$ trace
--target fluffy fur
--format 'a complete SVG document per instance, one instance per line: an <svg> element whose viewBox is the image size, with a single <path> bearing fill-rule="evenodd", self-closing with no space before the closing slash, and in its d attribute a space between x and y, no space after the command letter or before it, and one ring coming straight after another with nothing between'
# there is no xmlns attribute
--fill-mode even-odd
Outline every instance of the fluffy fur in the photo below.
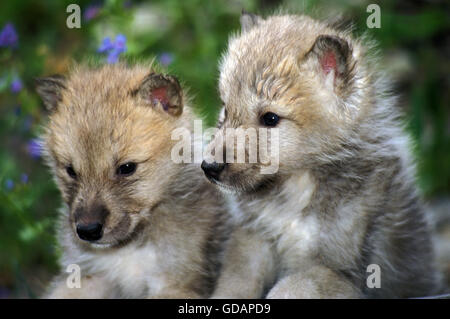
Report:
<svg viewBox="0 0 450 319"><path fill-rule="evenodd" d="M47 159L65 203L58 227L58 239L62 250L61 267L63 272L70 263L81 266L82 287L70 289L65 285L68 274L62 273L52 284L46 297L55 298L144 298L185 298L206 297L210 294L217 271L217 254L220 250L223 220L222 197L199 175L199 166L192 164L175 164L171 159L171 150L175 142L171 140L171 132L176 128L192 129L194 117L187 98L175 78L157 73L151 65L128 66L119 64L93 68L82 66L75 67L67 77L55 76L39 80L37 89L50 111L49 120L43 137ZM83 241L77 235L76 227L79 220L97 221L98 207L107 212L102 238L93 242ZM118 176L117 168L128 161L137 163L136 172L129 176ZM77 178L71 177L66 170L69 166L73 168Z"/></svg>
<svg viewBox="0 0 450 319"><path fill-rule="evenodd" d="M270 175L260 174L261 163L228 164L215 183L227 191L237 227L235 236L229 240L224 267L214 297L324 298L407 297L430 295L439 289L439 276L434 264L434 256L429 227L414 181L415 170L410 155L408 138L402 130L394 98L388 92L389 86L370 54L371 47L366 41L352 38L349 32L338 30L306 16L276 15L265 19L245 13L241 19L243 33L232 36L220 65L219 89L227 115L222 120L221 131L231 128L261 127L261 115L270 111L281 117L277 126L280 136L278 173ZM366 271L369 264L378 264L381 269L381 288L368 288L365 281L369 275ZM209 147L216 147L217 140L213 140Z"/></svg>

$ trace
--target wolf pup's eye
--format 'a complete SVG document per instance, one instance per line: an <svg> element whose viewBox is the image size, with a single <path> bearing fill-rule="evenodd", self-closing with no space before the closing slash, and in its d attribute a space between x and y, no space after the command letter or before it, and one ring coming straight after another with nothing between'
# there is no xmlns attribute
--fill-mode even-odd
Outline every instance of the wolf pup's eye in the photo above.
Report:
<svg viewBox="0 0 450 319"><path fill-rule="evenodd" d="M263 124L267 126L272 127L273 127L277 125L280 119L278 115L274 113L270 112L266 112L261 118L262 125Z"/></svg>
<svg viewBox="0 0 450 319"><path fill-rule="evenodd" d="M137 165L136 163L130 162L128 163L126 163L118 167L117 172L118 175L127 176L131 175L136 171Z"/></svg>
<svg viewBox="0 0 450 319"><path fill-rule="evenodd" d="M66 171L69 176L74 179L77 177L76 173L71 165L66 167Z"/></svg>

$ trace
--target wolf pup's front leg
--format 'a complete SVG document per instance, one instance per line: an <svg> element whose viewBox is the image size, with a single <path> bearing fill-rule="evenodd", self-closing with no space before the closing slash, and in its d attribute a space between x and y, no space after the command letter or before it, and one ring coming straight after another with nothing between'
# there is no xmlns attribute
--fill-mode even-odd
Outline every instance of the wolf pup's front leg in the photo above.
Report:
<svg viewBox="0 0 450 319"><path fill-rule="evenodd" d="M224 263L214 292L212 298L218 299L227 298L239 298L243 299L250 298L262 298L266 287L272 284L275 274L275 260L273 254L273 250L270 243L264 240L254 232L241 228L239 228L234 231L227 244L224 255Z"/></svg>
<svg viewBox="0 0 450 319"><path fill-rule="evenodd" d="M351 299L363 297L362 293L351 283L345 278L334 271L326 267L318 265L312 267L307 271L287 276L278 281L268 293L267 298L272 299L292 299L296 298L303 299L317 299L321 298L332 299Z"/></svg>

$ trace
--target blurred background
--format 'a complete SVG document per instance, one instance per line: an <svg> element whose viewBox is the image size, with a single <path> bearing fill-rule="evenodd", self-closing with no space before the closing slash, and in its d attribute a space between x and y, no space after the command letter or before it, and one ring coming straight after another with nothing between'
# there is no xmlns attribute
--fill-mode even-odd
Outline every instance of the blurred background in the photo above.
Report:
<svg viewBox="0 0 450 319"><path fill-rule="evenodd" d="M307 1L232 0L214 1L187 0L141 1L134 0L74 1L50 1L21 0L17 1L2 1L0 5L0 298L36 298L57 270L58 251L54 236L54 224L60 202L60 196L50 175L41 158L38 136L46 119L46 112L33 87L33 78L40 76L66 72L71 63L88 59L113 64L119 59L138 59L155 57L158 62L180 78L193 94L197 111L207 118L209 126L214 124L220 105L216 88L218 75L217 62L226 45L229 34L239 30L239 16L242 9L261 14L267 14L281 8L298 13L305 12L317 17L342 17L345 21L354 23L356 36L367 33L379 43L382 65L395 81L394 91L400 94L400 107L405 111L407 127L417 145L414 151L418 165L418 181L435 222L440 263L450 273L450 33L450 1ZM81 7L81 28L68 29L66 7L75 2ZM371 3L377 3L381 9L381 28L368 29L366 23L368 15L366 8Z"/></svg>

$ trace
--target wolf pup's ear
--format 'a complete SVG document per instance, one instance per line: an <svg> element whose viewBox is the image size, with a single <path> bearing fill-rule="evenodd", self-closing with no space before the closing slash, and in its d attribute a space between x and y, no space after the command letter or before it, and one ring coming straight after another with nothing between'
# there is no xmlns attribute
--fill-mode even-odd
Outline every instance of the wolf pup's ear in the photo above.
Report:
<svg viewBox="0 0 450 319"><path fill-rule="evenodd" d="M65 83L65 77L61 75L54 75L49 77L37 78L35 80L36 90L39 95L42 99L46 107L49 111L53 111L57 106L60 101L61 103L62 95L61 96L62 90L66 88Z"/></svg>
<svg viewBox="0 0 450 319"><path fill-rule="evenodd" d="M241 29L243 33L248 31L260 23L263 19L260 17L254 14L247 12L244 10L242 10L241 17L240 16Z"/></svg>
<svg viewBox="0 0 450 319"><path fill-rule="evenodd" d="M326 85L336 91L340 91L348 85L351 78L351 72L353 68L352 54L352 50L347 41L338 37L329 35L319 35L309 52L306 55L306 59L312 59L318 67L320 73L325 77Z"/></svg>
<svg viewBox="0 0 450 319"><path fill-rule="evenodd" d="M178 80L174 76L152 73L144 78L138 90L138 94L147 102L151 105L164 111L174 116L179 116L183 112L182 90Z"/></svg>

